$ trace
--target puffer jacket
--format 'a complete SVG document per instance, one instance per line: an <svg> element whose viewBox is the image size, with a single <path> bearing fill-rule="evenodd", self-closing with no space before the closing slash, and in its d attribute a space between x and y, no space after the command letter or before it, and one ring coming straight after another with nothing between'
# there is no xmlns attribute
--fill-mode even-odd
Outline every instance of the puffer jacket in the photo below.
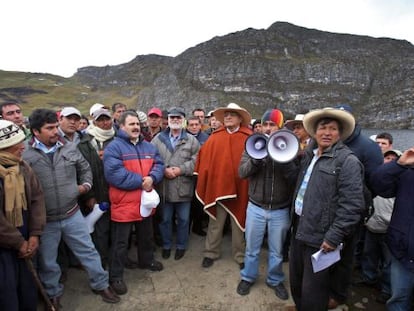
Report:
<svg viewBox="0 0 414 311"><path fill-rule="evenodd" d="M252 158L244 151L240 162L239 171L240 178L248 178L249 182L249 200L253 203L263 208L272 210L285 208L291 206L292 196L297 175L297 166L294 161L286 163L277 163L269 157L261 160L257 160Z"/></svg>
<svg viewBox="0 0 414 311"><path fill-rule="evenodd" d="M77 148L76 144L60 141L62 144L53 155L53 160L42 151L34 147L34 141L32 141L23 155L23 159L30 165L38 177L44 192L46 208L47 221L55 221L64 219L73 215L79 208L77 201L80 194L78 186L86 183L92 186L92 173L88 163Z"/></svg>
<svg viewBox="0 0 414 311"><path fill-rule="evenodd" d="M196 158L200 147L198 140L194 136L189 134L184 130L182 130L179 140L174 149L172 146L169 137L169 128L161 132L150 142L155 145L159 151L165 163L165 167L172 166L180 167L181 175L173 179L167 179L165 177L157 189L165 202L184 202L192 200L194 193L194 186L195 179L193 175Z"/></svg>
<svg viewBox="0 0 414 311"><path fill-rule="evenodd" d="M143 218L140 213L140 207L143 177L150 176L153 180L154 185L158 183L162 180L164 172L164 164L158 150L141 136L138 142L134 144L131 142L126 132L119 128L117 137L105 148L103 158L105 177L109 185L109 194L111 205L111 220L118 222L126 222L141 221Z"/></svg>
<svg viewBox="0 0 414 311"><path fill-rule="evenodd" d="M303 205L302 214L295 218L297 229L295 233L295 238L304 242L311 246L318 248L324 240L333 246L337 246L349 235L353 233L356 227L360 222L364 209L363 182L364 170L361 163L349 148L348 148L340 141L332 147L324 151L320 157L316 162L309 180L306 191L303 198ZM293 199L293 208L292 213L295 213L294 205L297 194L307 169L314 155L312 148L307 148L301 161L299 177Z"/></svg>

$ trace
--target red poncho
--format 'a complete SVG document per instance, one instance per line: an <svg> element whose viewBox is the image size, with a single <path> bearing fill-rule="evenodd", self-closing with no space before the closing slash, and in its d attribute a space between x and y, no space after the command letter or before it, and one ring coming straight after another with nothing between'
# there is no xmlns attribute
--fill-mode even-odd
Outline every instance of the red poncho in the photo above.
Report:
<svg viewBox="0 0 414 311"><path fill-rule="evenodd" d="M245 141L252 132L247 127L241 126L237 133L229 134L224 127L212 133L200 150L198 155L194 172L198 177L196 191L196 195L198 199L204 206L204 211L215 220L216 212L216 204L218 201L234 219L242 231L244 231L248 198L248 181L239 177L238 170L242 154L245 148Z"/></svg>

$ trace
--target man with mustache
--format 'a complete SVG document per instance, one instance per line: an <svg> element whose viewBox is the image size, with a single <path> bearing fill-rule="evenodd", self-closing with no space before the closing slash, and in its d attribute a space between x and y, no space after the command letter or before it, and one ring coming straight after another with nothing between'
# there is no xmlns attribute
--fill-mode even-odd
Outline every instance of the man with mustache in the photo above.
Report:
<svg viewBox="0 0 414 311"><path fill-rule="evenodd" d="M141 207L141 198L144 191L151 191L154 185L162 180L164 168L164 164L157 149L142 137L137 112L128 109L119 117L119 128L117 136L105 149L103 156L105 178L109 185L109 197L111 205L111 226L112 233L111 258L109 271L111 287L119 295L127 294L128 288L124 281L124 266L127 259L128 239L133 225L136 229L138 267L152 271L163 271L163 264L154 258L152 216L155 211L155 207L148 212Z"/></svg>
<svg viewBox="0 0 414 311"><path fill-rule="evenodd" d="M92 185L92 174L88 163L77 148L76 144L66 142L58 136L58 122L56 113L48 109L35 109L29 119L33 138L29 143L28 149L23 155L24 160L28 162L39 178L44 192L46 205L46 226L40 240L39 255L39 276L52 303L57 311L60 307L60 298L63 293L63 284L59 283L61 270L57 262L58 245L62 238L75 255L89 275L90 286L93 292L100 295L106 303L116 303L121 300L109 287L107 272L103 270L100 257L93 244L85 221L77 201L79 196L88 192Z"/></svg>

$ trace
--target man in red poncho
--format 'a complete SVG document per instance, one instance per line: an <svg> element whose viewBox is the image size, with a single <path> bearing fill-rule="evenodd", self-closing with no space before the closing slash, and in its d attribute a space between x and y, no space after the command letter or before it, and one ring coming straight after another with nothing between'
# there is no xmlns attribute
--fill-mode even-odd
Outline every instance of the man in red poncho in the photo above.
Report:
<svg viewBox="0 0 414 311"><path fill-rule="evenodd" d="M224 126L214 131L200 150L194 172L198 177L196 192L196 196L204 206L204 211L210 216L202 266L207 268L213 265L214 261L220 257L220 248L223 232L223 228L228 214L230 215L232 232L232 254L235 261L239 264L240 268L244 268L244 260L245 244L244 235L246 212L248 197L248 180L239 178L238 169L241 157L245 147L245 141L252 132L248 127L251 120L250 112L231 102L227 107L218 108L214 111L214 115Z"/></svg>

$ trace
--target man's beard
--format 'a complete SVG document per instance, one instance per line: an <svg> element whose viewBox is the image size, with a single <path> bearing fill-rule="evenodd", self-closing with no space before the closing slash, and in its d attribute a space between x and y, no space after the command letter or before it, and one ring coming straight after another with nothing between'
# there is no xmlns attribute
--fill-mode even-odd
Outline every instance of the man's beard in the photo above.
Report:
<svg viewBox="0 0 414 311"><path fill-rule="evenodd" d="M183 123L181 122L177 124L177 123L170 121L168 121L168 125L170 129L177 130L178 130L183 128Z"/></svg>

